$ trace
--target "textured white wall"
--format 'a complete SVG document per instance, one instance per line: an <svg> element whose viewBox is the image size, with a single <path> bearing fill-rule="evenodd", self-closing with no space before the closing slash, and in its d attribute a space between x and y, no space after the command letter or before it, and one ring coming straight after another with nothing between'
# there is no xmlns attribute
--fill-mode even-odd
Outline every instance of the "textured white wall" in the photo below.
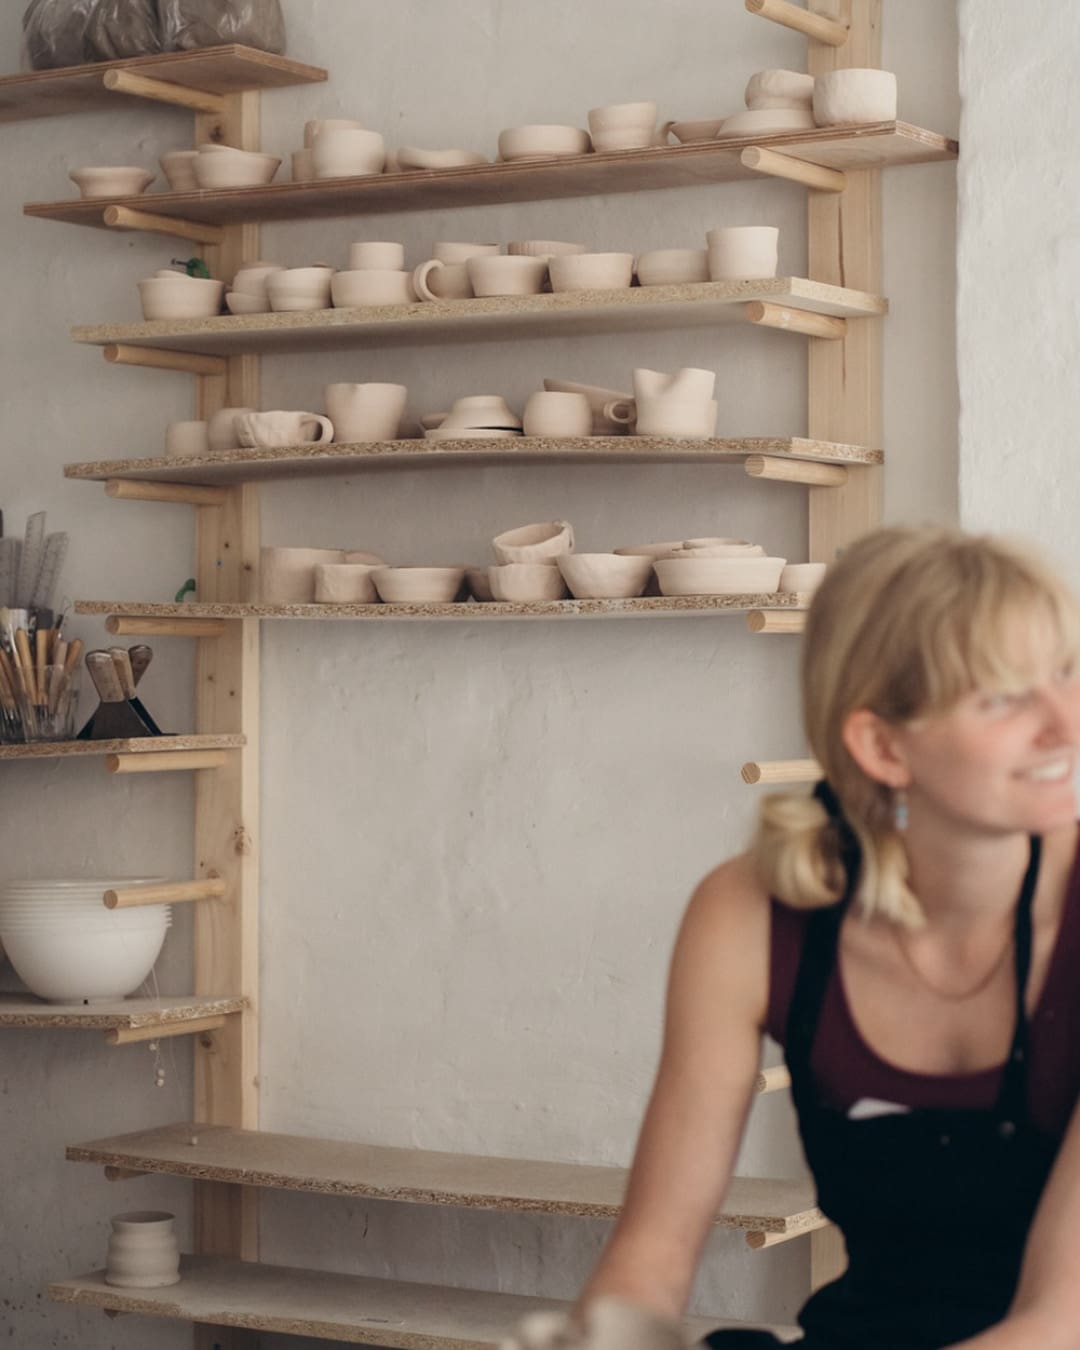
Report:
<svg viewBox="0 0 1080 1350"><path fill-rule="evenodd" d="M799 753L793 646L749 639L739 621L664 620L633 623L388 626L277 624L264 628L262 1108L266 1128L444 1149L614 1163L627 1161L655 1062L666 955L686 895L700 874L744 841L756 799L737 779L742 760ZM287 153L311 115L355 114L395 143L471 145L491 153L500 126L534 120L581 122L594 103L655 96L665 117L733 112L754 69L803 63L803 40L714 0L579 6L471 0L452 7L287 2L292 54L331 68L330 85L269 95L263 102L264 146ZM64 341L68 324L135 315L134 281L176 251L171 243L24 222L16 201L63 196L69 164L146 160L185 140L183 119L140 107L140 113L27 124L4 134L0 163L15 192L0 225L0 247L20 258L4 365L8 523L39 505L77 534L69 589L78 594L170 599L191 556L184 512L118 504L58 477L64 460L154 450L166 420L188 414L183 380L112 368ZM703 532L745 534L796 560L806 555L803 490L748 482L740 470L672 466L393 473L264 489L264 541L373 547L399 562L480 560L498 528L561 515L575 522L582 550ZM10 1032L2 1043L9 1152L0 1187L20 1177L15 1221L0 1239L0 1279L8 1278L19 1224L35 1224L34 1247L11 1278L14 1326L26 1344L137 1347L146 1329L39 1306L34 1294L47 1277L96 1263L108 1212L159 1201L184 1210L183 1193L142 1181L108 1189L92 1171L61 1163L63 1143L185 1114L185 1102L160 1100L137 1049L110 1060L95 1042ZM716 368L723 434L804 433L805 345L784 335L723 330L278 358L264 362L264 407L321 407L321 385L335 379L396 379L409 384L413 413L438 408L459 393L497 390L519 404L546 373L623 387L634 364ZM554 1296L572 1296L604 1237L605 1224L264 1195L265 1259ZM890 517L951 517L956 506L952 342L952 168L934 165L889 176L887 202L887 498ZM696 244L711 224L774 221L783 226L782 268L805 268L803 191L764 181L723 188L265 227L262 254L294 265L322 257L341 265L351 239L400 238L418 262L434 238L574 237L600 249ZM4 859L0 876L34 872L33 841L45 838L31 793L48 783L61 827L50 865L114 864L115 839L132 865L185 872L191 812L183 784L128 790L84 766L7 772L0 780L5 837L32 842ZM945 131L955 130L954 14L941 0L912 0L886 22L886 61L901 74L902 116ZM799 1242L754 1255L730 1234L714 1239L700 1279L698 1308L731 1316L791 1318L805 1290L807 1247ZM798 1164L788 1104L778 1097L757 1107L742 1168L784 1176ZM187 652L163 641L155 705L186 726ZM187 952L180 933L169 939L172 987L181 988ZM33 1111L47 1080L57 1103L41 1129ZM80 1086L108 1082L117 1075L91 1114ZM41 1225L37 1205L48 1186L56 1219ZM14 43L18 16L3 15L0 36Z"/></svg>

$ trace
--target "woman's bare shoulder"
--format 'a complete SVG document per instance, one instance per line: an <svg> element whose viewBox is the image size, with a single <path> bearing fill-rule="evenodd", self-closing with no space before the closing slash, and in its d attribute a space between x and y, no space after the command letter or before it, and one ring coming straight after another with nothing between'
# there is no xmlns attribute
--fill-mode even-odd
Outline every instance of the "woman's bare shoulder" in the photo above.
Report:
<svg viewBox="0 0 1080 1350"><path fill-rule="evenodd" d="M698 909L706 915L715 915L718 922L738 920L738 915L749 921L758 920L769 911L770 897L758 875L750 854L745 852L729 858L709 872L696 887L690 902L691 909Z"/></svg>

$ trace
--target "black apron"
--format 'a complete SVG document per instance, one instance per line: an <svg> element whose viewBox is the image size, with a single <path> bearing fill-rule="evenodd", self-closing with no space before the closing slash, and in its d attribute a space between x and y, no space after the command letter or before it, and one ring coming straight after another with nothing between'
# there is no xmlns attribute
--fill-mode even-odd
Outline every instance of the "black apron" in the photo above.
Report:
<svg viewBox="0 0 1080 1350"><path fill-rule="evenodd" d="M846 857L848 884L842 901L811 916L789 1013L785 1052L805 1155L817 1186L819 1207L844 1233L850 1263L842 1277L813 1294L798 1318L807 1336L796 1345L808 1350L935 1350L976 1335L1004 1317L1015 1293L1026 1238L1060 1143L1037 1130L1029 1119L1027 1096L1028 1027L1024 997L1031 959L1033 901L1042 843L1033 835L1015 918L1016 1017L1014 1033L997 1103L991 1110L914 1110L855 1120L819 1100L810 1068L812 1048L825 993L835 965L840 929L858 874L858 855ZM760 1350L781 1344L770 1333L742 1330L713 1332L705 1343L726 1350Z"/></svg>

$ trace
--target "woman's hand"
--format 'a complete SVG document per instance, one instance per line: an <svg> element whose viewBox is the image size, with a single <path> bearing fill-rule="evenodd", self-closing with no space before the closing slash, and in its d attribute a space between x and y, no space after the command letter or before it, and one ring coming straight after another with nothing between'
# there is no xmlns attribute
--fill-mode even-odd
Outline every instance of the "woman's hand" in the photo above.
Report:
<svg viewBox="0 0 1080 1350"><path fill-rule="evenodd" d="M610 1297L594 1300L585 1311L582 1328L567 1314L541 1312L524 1317L511 1338L502 1342L500 1350L685 1350L685 1339L677 1323L626 1301Z"/></svg>

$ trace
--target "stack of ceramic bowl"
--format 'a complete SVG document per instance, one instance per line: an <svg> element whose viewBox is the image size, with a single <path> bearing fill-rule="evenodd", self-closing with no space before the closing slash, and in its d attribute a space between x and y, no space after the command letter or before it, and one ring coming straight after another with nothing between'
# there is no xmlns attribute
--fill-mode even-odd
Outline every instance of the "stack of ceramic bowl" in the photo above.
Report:
<svg viewBox="0 0 1080 1350"><path fill-rule="evenodd" d="M508 602L530 602L559 600L565 598L567 589L559 564L560 558L574 551L574 534L572 525L564 520L530 524L501 533L491 542L498 564L488 569L488 581L493 600Z"/></svg>
<svg viewBox="0 0 1080 1350"><path fill-rule="evenodd" d="M102 896L110 888L163 882L161 877L60 879L9 882L0 893L0 937L13 968L33 994L53 1002L77 1002L121 998L136 991L149 974L160 951L171 922L170 906L159 905L106 910Z"/></svg>
<svg viewBox="0 0 1080 1350"><path fill-rule="evenodd" d="M777 591L786 559L765 556L763 547L748 541L725 538L698 538L685 541L657 557L654 565L661 593L666 596L742 594L771 594Z"/></svg>
<svg viewBox="0 0 1080 1350"><path fill-rule="evenodd" d="M725 119L718 134L720 138L739 136L752 136L812 129L816 124L814 114L814 77L803 73L777 69L758 72L750 79L745 92L746 112L739 113Z"/></svg>
<svg viewBox="0 0 1080 1350"><path fill-rule="evenodd" d="M500 395L473 395L459 398L445 417L438 414L427 415L423 420L425 438L434 441L456 439L497 439L516 438L522 434L522 420L509 407Z"/></svg>
<svg viewBox="0 0 1080 1350"><path fill-rule="evenodd" d="M193 276L163 268L151 278L140 280L137 284L144 320L199 318L216 317L220 312L224 288L224 282Z"/></svg>
<svg viewBox="0 0 1080 1350"><path fill-rule="evenodd" d="M238 315L270 312L271 308L268 291L268 278L287 269L282 266L257 260L242 265L234 275L231 289L225 295L226 305L230 312Z"/></svg>

